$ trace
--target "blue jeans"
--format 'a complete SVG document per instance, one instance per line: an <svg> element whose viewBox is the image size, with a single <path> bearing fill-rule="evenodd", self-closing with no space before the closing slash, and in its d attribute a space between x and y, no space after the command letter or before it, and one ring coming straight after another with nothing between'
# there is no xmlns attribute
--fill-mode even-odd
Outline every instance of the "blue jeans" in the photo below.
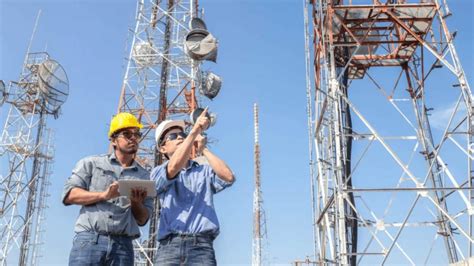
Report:
<svg viewBox="0 0 474 266"><path fill-rule="evenodd" d="M156 264L160 266L163 265L169 266L180 265L216 265L216 260L213 245L213 237L196 235L172 235L160 241L157 253Z"/></svg>
<svg viewBox="0 0 474 266"><path fill-rule="evenodd" d="M117 236L101 235L94 232L81 232L76 234L73 241L73 246L70 254L69 261L70 266L79 266L87 265L91 266L108 265L133 265L134 261L134 253L133 249L132 238L127 236Z"/></svg>

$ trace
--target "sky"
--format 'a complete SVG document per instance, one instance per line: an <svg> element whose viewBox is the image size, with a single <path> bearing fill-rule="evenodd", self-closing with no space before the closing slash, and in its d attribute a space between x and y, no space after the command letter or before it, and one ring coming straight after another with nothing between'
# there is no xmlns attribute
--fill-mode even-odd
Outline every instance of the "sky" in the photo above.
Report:
<svg viewBox="0 0 474 266"><path fill-rule="evenodd" d="M209 137L219 140L210 148L223 158L236 174L237 181L232 187L215 196L215 203L222 231L215 242L218 264L250 264L252 248L253 145L253 103L259 103L262 189L268 237L265 247L265 260L271 264L289 264L313 255L312 220L309 174L308 133L307 129L303 16L303 1L279 0L275 1L225 0L202 0L199 5L205 9L205 20L208 28L219 41L219 62L209 67L223 78L222 91L208 107L219 116L217 124L209 130ZM31 51L46 51L65 68L70 82L70 94L57 120L49 119L48 124L55 132L55 155L44 239L43 254L40 265L66 265L74 234L73 227L79 210L78 206L63 207L60 198L63 186L76 162L85 156L106 153L108 149L107 131L110 120L116 111L126 64L128 33L134 24L136 2L132 0L104 1L78 0L50 1L0 0L0 79L9 81L18 79L37 13L41 9L42 13ZM452 1L450 7L455 15L449 21L450 28L458 30L456 45L468 78L472 76L474 58L470 50L474 47L472 14L474 10L472 0ZM9 106L4 104L0 109L0 122L3 127ZM452 107L452 102L441 102L440 110ZM0 174L6 170L3 164Z"/></svg>

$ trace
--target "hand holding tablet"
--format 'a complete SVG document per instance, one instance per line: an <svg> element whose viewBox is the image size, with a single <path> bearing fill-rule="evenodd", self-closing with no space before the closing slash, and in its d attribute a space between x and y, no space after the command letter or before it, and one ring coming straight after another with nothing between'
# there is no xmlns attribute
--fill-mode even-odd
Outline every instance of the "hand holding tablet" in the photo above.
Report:
<svg viewBox="0 0 474 266"><path fill-rule="evenodd" d="M120 180L118 181L119 185L119 192L121 196L126 196L129 198L131 197L131 193L132 189L142 189L146 190L147 194L147 196L151 197L155 197L156 193L155 182L151 180Z"/></svg>

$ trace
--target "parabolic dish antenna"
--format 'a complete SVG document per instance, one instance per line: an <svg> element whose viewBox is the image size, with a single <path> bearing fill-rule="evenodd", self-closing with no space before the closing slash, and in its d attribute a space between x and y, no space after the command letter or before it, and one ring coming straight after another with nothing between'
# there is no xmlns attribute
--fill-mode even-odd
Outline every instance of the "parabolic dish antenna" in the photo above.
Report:
<svg viewBox="0 0 474 266"><path fill-rule="evenodd" d="M157 50L150 42L139 42L134 45L132 53L133 58L137 64L143 67L148 67L157 64L159 58Z"/></svg>
<svg viewBox="0 0 474 266"><path fill-rule="evenodd" d="M66 100L68 96L69 92L69 82L65 71L63 67L57 62L53 60L49 59L40 64L38 69L39 83L39 88L41 92L42 96L43 107L49 112L53 113L57 111L60 107Z"/></svg>

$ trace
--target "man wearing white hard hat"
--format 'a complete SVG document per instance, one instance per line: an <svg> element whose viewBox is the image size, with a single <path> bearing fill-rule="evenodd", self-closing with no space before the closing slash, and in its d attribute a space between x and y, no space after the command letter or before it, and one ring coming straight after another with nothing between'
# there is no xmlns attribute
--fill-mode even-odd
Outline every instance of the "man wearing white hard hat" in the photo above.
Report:
<svg viewBox="0 0 474 266"><path fill-rule="evenodd" d="M184 133L185 125L184 121L176 121L168 120L161 122L156 131L155 137L159 151L169 160L152 170L151 176L156 182L156 187L161 205L160 219L158 236L159 244L156 261L156 265L217 265L213 245L213 241L219 233L219 225L213 202L213 195L232 185L235 179L231 170L224 161L211 152L206 146L206 139L200 134L208 127L210 122L207 116L207 110L204 110L195 122L188 135ZM205 157L209 164L200 164L190 158L194 146L197 153Z"/></svg>

